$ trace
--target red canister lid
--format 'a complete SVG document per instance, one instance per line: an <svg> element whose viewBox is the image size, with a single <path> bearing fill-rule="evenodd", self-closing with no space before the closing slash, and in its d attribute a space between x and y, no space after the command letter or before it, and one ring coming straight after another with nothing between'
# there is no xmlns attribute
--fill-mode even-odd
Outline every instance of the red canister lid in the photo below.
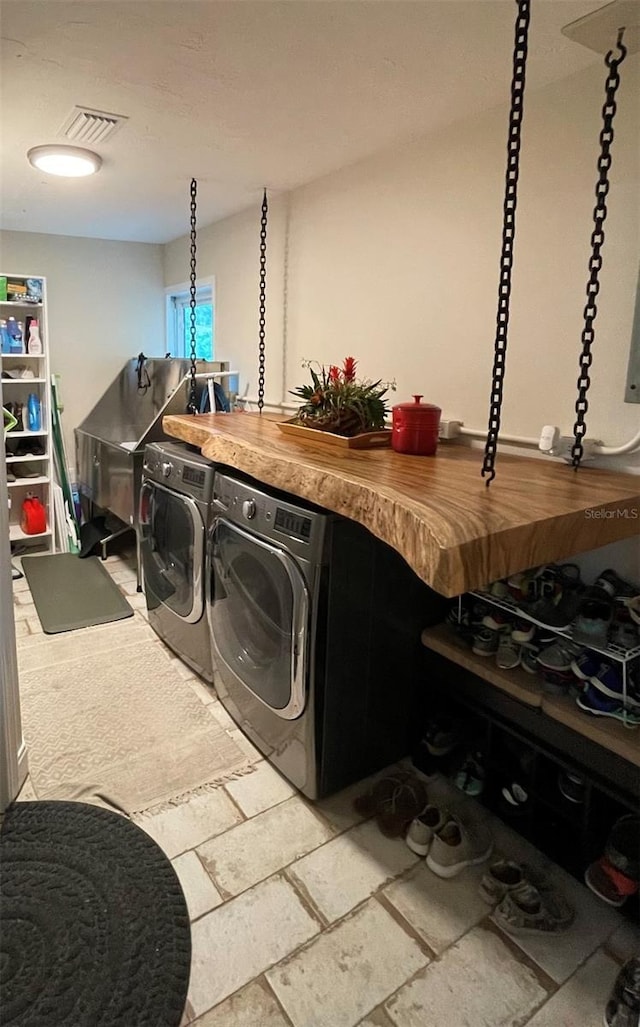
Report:
<svg viewBox="0 0 640 1027"><path fill-rule="evenodd" d="M395 405L392 410L393 413L398 412L402 412L403 418L409 418L412 422L430 423L441 415L441 409L435 405L421 402L422 394L414 394L413 403L408 402Z"/></svg>

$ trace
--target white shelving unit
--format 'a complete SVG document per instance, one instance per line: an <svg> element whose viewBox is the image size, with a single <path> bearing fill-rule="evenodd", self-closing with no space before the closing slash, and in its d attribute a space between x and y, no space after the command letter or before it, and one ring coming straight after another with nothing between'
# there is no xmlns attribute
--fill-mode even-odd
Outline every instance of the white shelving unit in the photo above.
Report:
<svg viewBox="0 0 640 1027"><path fill-rule="evenodd" d="M0 319L7 320L10 316L23 325L27 316L37 317L43 349L42 355L3 352L0 356L3 404L23 404L23 429L9 432L4 439L4 447L10 508L9 513L10 542L50 552L54 551L54 519L52 490L53 454L51 431L49 341L47 310L46 279L38 275L6 273L7 282L26 282L26 278L37 279L42 283L42 301L37 303L24 300L0 300ZM47 530L42 534L25 534L21 524L23 501L30 494L40 499L47 513ZM30 393L35 393L39 399L41 415L41 430L28 431L27 401ZM34 377L5 377L5 374L19 374L22 369L32 373ZM42 452L29 452L31 443ZM28 466L30 473L28 477L23 472Z"/></svg>

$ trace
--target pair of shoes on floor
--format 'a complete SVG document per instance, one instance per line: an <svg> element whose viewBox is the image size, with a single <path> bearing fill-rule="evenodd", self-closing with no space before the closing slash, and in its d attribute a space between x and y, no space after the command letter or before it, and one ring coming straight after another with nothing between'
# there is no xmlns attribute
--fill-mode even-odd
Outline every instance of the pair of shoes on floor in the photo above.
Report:
<svg viewBox="0 0 640 1027"><path fill-rule="evenodd" d="M407 833L406 842L409 848L418 855L426 857L426 864L437 876L447 879L456 876L466 867L479 864L489 859L493 848L493 842L487 829L482 826L463 821L460 817L429 804L412 822Z"/></svg>
<svg viewBox="0 0 640 1027"><path fill-rule="evenodd" d="M484 901L495 906L493 917L497 924L510 934L557 934L567 930L574 921L575 914L568 902L558 891L547 886L542 876L531 868L508 860L501 860L492 864L480 883L479 892Z"/></svg>
<svg viewBox="0 0 640 1027"><path fill-rule="evenodd" d="M408 771L399 771L375 782L368 791L354 800L354 809L364 817L375 817L381 833L388 837L402 837L414 818L426 807L428 800L425 785L416 775Z"/></svg>

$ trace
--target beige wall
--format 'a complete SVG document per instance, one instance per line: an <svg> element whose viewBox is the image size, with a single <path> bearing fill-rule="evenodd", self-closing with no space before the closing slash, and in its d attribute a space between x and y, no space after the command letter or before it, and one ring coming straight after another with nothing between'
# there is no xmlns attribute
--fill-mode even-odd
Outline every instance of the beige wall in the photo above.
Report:
<svg viewBox="0 0 640 1027"><path fill-rule="evenodd" d="M126 361L143 350L147 356L164 356L165 334L161 246L30 233L0 232L0 266L10 272L45 276L47 280L48 318L51 372L61 375L61 394L64 404L63 422L70 464L75 462L73 430L82 421Z"/></svg>
<svg viewBox="0 0 640 1027"><path fill-rule="evenodd" d="M506 111L500 109L338 172L272 201L268 244L267 399L282 400L282 350L286 341L286 389L306 379L302 358L334 363L347 354L356 356L365 376L397 380L396 403L417 391L443 408L445 415L482 429L486 426L493 351L506 144ZM604 81L602 64L596 62L586 71L526 98L511 320L502 429L511 434L538 436L543 423L556 423L569 434L572 430ZM587 434L617 445L639 429L640 407L623 402L639 257L639 58L627 59L620 91ZM239 367L250 394L256 394L259 205L255 209L199 231L199 274L216 276L217 315L217 356ZM185 238L164 247L166 285L184 280L189 261ZM632 456L624 464L640 466Z"/></svg>

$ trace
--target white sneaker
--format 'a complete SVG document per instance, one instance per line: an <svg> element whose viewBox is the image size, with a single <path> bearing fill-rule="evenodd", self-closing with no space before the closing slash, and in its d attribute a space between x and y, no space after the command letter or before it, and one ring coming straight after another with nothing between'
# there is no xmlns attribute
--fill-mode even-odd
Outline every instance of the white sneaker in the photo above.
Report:
<svg viewBox="0 0 640 1027"><path fill-rule="evenodd" d="M450 878L455 876L468 866L480 864L489 858L493 850L493 841L487 829L480 825L464 824L458 817L451 815L444 825L433 838L426 864L440 878Z"/></svg>
<svg viewBox="0 0 640 1027"><path fill-rule="evenodd" d="M428 805L418 817L414 818L408 830L405 840L408 847L417 855L425 856L428 852L436 831L443 827L449 815L433 805Z"/></svg>

